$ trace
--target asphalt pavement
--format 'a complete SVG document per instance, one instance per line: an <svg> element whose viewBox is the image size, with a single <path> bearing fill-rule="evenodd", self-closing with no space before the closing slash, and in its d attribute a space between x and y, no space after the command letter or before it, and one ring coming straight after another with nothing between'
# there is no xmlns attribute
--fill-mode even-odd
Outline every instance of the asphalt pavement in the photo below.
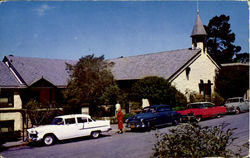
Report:
<svg viewBox="0 0 250 158"><path fill-rule="evenodd" d="M95 139L83 138L70 141L64 141L52 146L47 147L45 146L32 146L22 145L24 146L10 148L1 152L0 157L8 158L9 157L13 158L18 157L18 158L37 157L63 157L96 158L101 158L105 157L112 158L122 157L120 158L143 157L147 158L151 156L153 152L152 148L155 143L155 133L167 133L169 129L174 128L174 126L166 127L155 130L144 132L134 132L128 131L123 134L117 134L118 130L117 124L110 125L114 129L110 131L110 135L103 136L99 139ZM240 146L249 141L249 113L243 113L238 115L227 115L221 118L210 119L202 121L199 124L203 126L212 126L220 124L223 122L231 123L230 124L229 128L237 128L235 135L239 138L235 141L235 145L240 145ZM246 157L250 154L247 148L243 148L241 155L242 157ZM233 146L230 146L231 149L237 149Z"/></svg>

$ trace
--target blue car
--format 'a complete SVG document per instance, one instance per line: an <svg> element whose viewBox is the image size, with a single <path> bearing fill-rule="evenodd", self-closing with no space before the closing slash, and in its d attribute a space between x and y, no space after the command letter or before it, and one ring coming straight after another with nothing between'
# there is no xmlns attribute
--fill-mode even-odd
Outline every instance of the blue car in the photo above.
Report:
<svg viewBox="0 0 250 158"><path fill-rule="evenodd" d="M145 107L141 113L129 118L124 122L126 122L126 126L127 128L131 128L131 130L138 129L147 129L149 130L153 128L170 124L175 125L177 125L181 117L181 114L175 111L171 110L170 106L168 105L152 105L154 106Z"/></svg>

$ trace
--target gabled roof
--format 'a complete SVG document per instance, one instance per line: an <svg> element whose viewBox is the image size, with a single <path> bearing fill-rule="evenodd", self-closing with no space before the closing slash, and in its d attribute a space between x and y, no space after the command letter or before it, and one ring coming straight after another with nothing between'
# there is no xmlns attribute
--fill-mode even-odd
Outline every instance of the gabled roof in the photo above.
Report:
<svg viewBox="0 0 250 158"><path fill-rule="evenodd" d="M192 60L201 52L200 49L181 49L179 50L169 51L150 54L141 55L108 60L108 62L114 62L115 64L111 70L116 80L134 80L141 79L148 76L159 76L164 78L169 79ZM55 86L60 88L66 87L68 83L69 75L66 69L66 63L74 65L79 61L75 60L68 60L50 59L34 58L22 57L10 56L6 56L3 61L8 63L15 73L16 75L25 85L30 86L35 83L43 79ZM7 66L3 64L6 68L3 73L5 72L10 72ZM13 82L16 80L11 73ZM6 82L11 80L6 79ZM7 84L8 86L11 82Z"/></svg>
<svg viewBox="0 0 250 158"><path fill-rule="evenodd" d="M16 88L20 87L20 83L18 81L15 77L14 75L7 66L7 65L2 62L0 62L0 87L2 88L6 87L11 88Z"/></svg>
<svg viewBox="0 0 250 158"><path fill-rule="evenodd" d="M67 85L69 76L66 70L66 63L72 64L76 64L77 62L78 61L68 60L50 59L34 58L26 57L6 56L3 61L8 61L12 66L15 70L15 71L23 80L27 86L29 86L35 82L42 78L44 78L49 81L54 85L58 87L64 87Z"/></svg>
<svg viewBox="0 0 250 158"><path fill-rule="evenodd" d="M191 37L199 35L207 35L207 34L200 18L199 14L197 13L196 21L195 22L191 36Z"/></svg>
<svg viewBox="0 0 250 158"><path fill-rule="evenodd" d="M166 78L164 79L169 79L173 75L192 59L195 56L200 53L200 49L194 49L196 50L188 49L179 49L181 50L177 50L155 53L136 56L127 57L110 60L111 61L115 63L114 67L112 68L112 72L116 79L117 80L130 80L141 79L147 76L158 76Z"/></svg>

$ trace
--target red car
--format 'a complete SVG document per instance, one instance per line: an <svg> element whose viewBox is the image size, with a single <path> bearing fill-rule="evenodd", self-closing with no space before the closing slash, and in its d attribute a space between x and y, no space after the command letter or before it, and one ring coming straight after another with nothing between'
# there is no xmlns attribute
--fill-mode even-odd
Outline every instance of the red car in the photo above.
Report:
<svg viewBox="0 0 250 158"><path fill-rule="evenodd" d="M213 103L209 102L196 102L188 105L188 109L179 111L176 112L179 112L182 116L181 121L196 120L198 122L205 118L216 117L222 117L220 116L226 113L226 107L224 106L215 106Z"/></svg>

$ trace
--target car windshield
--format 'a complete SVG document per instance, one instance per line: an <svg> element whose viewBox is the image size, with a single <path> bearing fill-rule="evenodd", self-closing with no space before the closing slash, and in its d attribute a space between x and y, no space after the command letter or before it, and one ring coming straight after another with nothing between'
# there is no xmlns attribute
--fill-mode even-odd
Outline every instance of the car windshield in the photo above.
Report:
<svg viewBox="0 0 250 158"><path fill-rule="evenodd" d="M201 108L202 104L190 104L189 107L192 108Z"/></svg>
<svg viewBox="0 0 250 158"><path fill-rule="evenodd" d="M228 103L239 102L239 99L229 99L225 102Z"/></svg>
<svg viewBox="0 0 250 158"><path fill-rule="evenodd" d="M142 113L153 112L155 112L155 109L153 108L147 107L143 109Z"/></svg>
<svg viewBox="0 0 250 158"><path fill-rule="evenodd" d="M63 125L64 123L62 118L54 118L52 122L53 125Z"/></svg>

